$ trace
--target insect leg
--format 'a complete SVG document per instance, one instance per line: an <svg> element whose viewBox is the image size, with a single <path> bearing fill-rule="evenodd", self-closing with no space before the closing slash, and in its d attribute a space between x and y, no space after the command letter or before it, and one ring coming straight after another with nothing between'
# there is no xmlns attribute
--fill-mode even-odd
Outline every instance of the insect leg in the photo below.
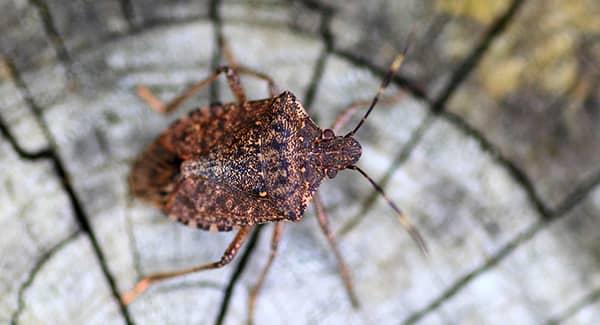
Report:
<svg viewBox="0 0 600 325"><path fill-rule="evenodd" d="M153 109L158 112L163 114L167 114L174 111L181 106L181 104L205 87L216 80L221 73L225 73L230 87L236 98L240 104L246 101L245 95L240 83L239 77L236 71L232 68L228 66L223 66L216 69L215 72L206 78L195 83L183 91L177 96L168 102L165 103L155 96L149 88L143 85L138 85L136 91L138 96L144 101Z"/></svg>
<svg viewBox="0 0 600 325"><path fill-rule="evenodd" d="M315 210L319 224L330 246L334 253L339 271L343 282L353 307L358 308L359 306L359 302L354 290L351 277L347 266L338 248L334 235L329 226L328 216L320 199L319 192L316 192L313 199Z"/></svg>
<svg viewBox="0 0 600 325"><path fill-rule="evenodd" d="M275 97L278 93L278 89L275 84L272 78L266 74L252 69L247 67L241 66L238 64L228 43L224 38L220 37L218 41L222 52L228 65L235 69L239 74L244 74L252 76L263 80L267 82L268 86L269 93L271 97Z"/></svg>
<svg viewBox="0 0 600 325"><path fill-rule="evenodd" d="M131 303L135 298L146 290L151 284L168 279L188 274L205 270L220 268L228 264L235 256L244 242L252 227L247 226L240 229L225 251L220 260L215 262L201 265L181 270L169 272L157 273L147 276L142 279L136 284L132 290L122 295L121 298L122 302L126 305Z"/></svg>
<svg viewBox="0 0 600 325"><path fill-rule="evenodd" d="M359 109L364 108L366 109L370 103L370 101L360 100L351 103L346 107L338 114L331 127L335 134L338 134L341 128L345 126L350 120L351 118ZM378 102L385 105L393 104L399 101L406 95L403 91L398 91L397 93L391 96L383 97Z"/></svg>
<svg viewBox="0 0 600 325"><path fill-rule="evenodd" d="M274 226L273 236L271 242L271 248L269 258L260 275L257 282L251 289L249 294L248 307L248 315L249 323L252 323L256 301L259 292L263 284L267 274L276 256L279 242L280 241L283 228L283 222L277 222Z"/></svg>
<svg viewBox="0 0 600 325"><path fill-rule="evenodd" d="M268 90L271 97L275 97L278 93L279 92L278 88L275 84L274 80L271 77L264 73L242 66L237 66L236 71L241 74L244 74L252 76L256 78L261 79L267 82L268 86Z"/></svg>
<svg viewBox="0 0 600 325"><path fill-rule="evenodd" d="M225 59L228 65L232 67L237 69L238 65L237 61L234 56L229 44L226 40L222 35L219 35L218 39L218 43L221 50L222 55Z"/></svg>

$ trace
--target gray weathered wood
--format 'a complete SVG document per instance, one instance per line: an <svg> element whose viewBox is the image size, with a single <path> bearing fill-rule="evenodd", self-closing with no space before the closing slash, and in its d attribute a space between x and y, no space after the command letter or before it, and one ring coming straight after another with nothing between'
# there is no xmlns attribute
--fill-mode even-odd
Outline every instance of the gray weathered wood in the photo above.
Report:
<svg viewBox="0 0 600 325"><path fill-rule="evenodd" d="M315 87L309 112L326 128L341 109L352 101L370 99L382 78L364 66L353 64L344 50L362 51L371 63L382 66L403 43L416 15L430 22L416 33L416 45L402 71L434 95L442 87L481 34L506 7L492 7L484 18L436 10L431 1L418 5L412 2L361 5L315 2L308 6L277 1L224 1L220 5L223 20L216 26L206 3L182 1L172 5L148 0L76 4L48 1L2 3L2 8L24 19L11 18L0 45L5 63L0 70L0 116L13 141L27 152L49 149L56 154L83 212L77 215L49 155L20 157L4 136L0 138L0 224L3 230L0 239L0 322L35 323L124 323L107 278L113 278L118 292L129 290L139 276L208 262L219 258L233 234L216 234L186 228L165 218L160 212L128 198L126 181L131 161L169 122L193 108L210 103L209 89L201 92L174 116L164 117L150 110L133 94L136 84L146 84L166 99L211 72L217 33L222 32L240 63L272 75L279 86L303 98ZM480 135L444 115L432 116L431 102L405 93L397 102L378 106L358 135L364 153L359 165L375 179L384 179L387 194L412 217L430 247L430 258L423 257L382 199L368 200L374 191L361 176L348 170L325 182L321 190L343 253L349 265L363 308L352 310L338 275L334 259L310 209L300 224L286 224L281 249L257 303L257 323L395 324L400 322L439 323L540 323L555 319L575 324L598 322L598 244L599 190L580 192L583 201L570 201L567 212L554 214L539 208L532 199L532 192L507 163L523 169L541 195L541 204L556 207L583 180L598 184L598 176L590 181L597 139L564 143L552 137L549 143L575 152L594 151L570 165L546 162L550 156L540 156L544 166L568 166L572 172L556 175L523 158L536 152L534 140L523 147L492 126L497 116L486 108L502 108L502 101L487 93L476 72L450 103L450 110L482 131ZM228 267L169 281L153 287L127 308L135 323L213 324L236 262ZM267 226L234 292L224 323L238 324L246 321L247 295L267 258L271 226ZM250 99L266 96L265 82L242 78ZM327 53L326 11L325 6L334 7L331 25L335 51ZM60 40L49 39L48 23L39 8L46 6ZM480 136L489 137L508 160L497 159L497 153L482 145ZM222 102L233 98L222 81L218 87ZM79 229L77 216L89 221L92 234ZM425 34L439 23L441 34ZM516 37L517 32L509 29L506 35ZM388 95L400 91L391 85ZM86 12L97 18L87 22ZM31 112L40 109L40 120ZM490 63L483 60L482 72Z"/></svg>

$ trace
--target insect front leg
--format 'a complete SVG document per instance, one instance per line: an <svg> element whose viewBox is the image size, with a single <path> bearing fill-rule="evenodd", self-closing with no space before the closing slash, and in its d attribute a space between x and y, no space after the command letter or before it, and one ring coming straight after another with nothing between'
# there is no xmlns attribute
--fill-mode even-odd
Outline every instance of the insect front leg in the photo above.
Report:
<svg viewBox="0 0 600 325"><path fill-rule="evenodd" d="M330 246L334 253L336 260L339 272L353 307L358 308L359 306L359 302L354 290L349 270L340 252L334 235L329 226L328 216L321 201L319 192L317 191L314 196L313 199L315 210L318 222Z"/></svg>
<svg viewBox="0 0 600 325"><path fill-rule="evenodd" d="M169 272L157 273L147 276L142 279L136 284L132 290L122 295L121 298L123 304L128 305L138 296L146 290L151 284L172 278L205 270L220 268L226 265L235 257L243 243L244 243L252 227L247 226L240 229L225 251L220 260L215 262L201 265L181 270Z"/></svg>
<svg viewBox="0 0 600 325"><path fill-rule="evenodd" d="M241 86L239 76L233 67L223 66L216 69L215 72L206 78L199 81L189 87L169 102L165 103L155 96L149 88L143 85L139 85L137 88L137 95L148 104L151 108L160 113L167 114L174 111L178 108L188 99L202 89L217 79L219 75L223 73L225 74L229 85L235 97L240 104L246 101L245 94Z"/></svg>
<svg viewBox="0 0 600 325"><path fill-rule="evenodd" d="M337 135L342 127L343 128L350 120L353 115L360 109L366 109L371 102L372 101L360 100L358 101L354 101L340 111L331 127L331 128ZM403 91L400 91L395 94L391 96L383 97L377 101L382 104L393 104L397 102L406 95Z"/></svg>
<svg viewBox="0 0 600 325"><path fill-rule="evenodd" d="M270 253L269 258L260 275L255 285L251 289L249 294L248 307L248 323L251 324L253 323L253 318L256 301L259 292L263 284L267 274L276 256L279 242L280 241L283 228L283 222L277 222L274 226L273 236L272 236Z"/></svg>
<svg viewBox="0 0 600 325"><path fill-rule="evenodd" d="M271 77L264 73L242 66L238 66L236 69L240 74L244 74L252 76L256 78L261 79L267 82L268 88L269 93L270 97L274 97L278 95L279 90L274 81Z"/></svg>
<svg viewBox="0 0 600 325"><path fill-rule="evenodd" d="M267 82L269 91L270 97L275 97L278 93L278 88L275 84L274 80L266 74L244 66L240 66L237 62L230 47L228 42L223 38L219 38L219 45L228 65L232 67L240 74L244 74L252 76L256 78L261 79Z"/></svg>

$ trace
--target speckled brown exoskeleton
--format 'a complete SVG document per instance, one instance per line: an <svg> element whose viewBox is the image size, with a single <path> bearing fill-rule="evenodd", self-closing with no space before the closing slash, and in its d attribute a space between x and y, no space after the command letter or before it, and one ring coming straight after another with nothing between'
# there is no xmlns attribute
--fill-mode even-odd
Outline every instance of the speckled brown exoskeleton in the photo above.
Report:
<svg viewBox="0 0 600 325"><path fill-rule="evenodd" d="M140 280L131 291L122 296L123 303L129 304L152 283L194 272L223 267L232 260L255 225L271 222L275 223L271 244L271 255L250 294L249 303L249 316L251 320L258 292L275 257L284 222L299 222L310 201L314 203L319 224L335 254L342 279L353 305L358 305L348 270L340 254L317 190L324 178L334 178L339 170L352 169L364 175L397 213L402 224L425 252L424 241L404 214L386 196L381 188L356 165L361 155L361 146L354 136L373 109L393 76L401 66L406 50L395 58L363 118L351 131L342 136L335 135L356 109L356 105L342 112L331 129L322 129L315 124L295 95L288 91L278 92L273 80L265 74L237 65L224 45L228 66L220 67L211 75L193 85L166 104L154 96L148 88L139 85L137 94L153 109L162 113L170 113L198 91L224 74L236 100L232 103L214 104L197 109L176 121L142 152L134 162L129 180L130 191L134 196L154 205L171 218L188 226L205 230L226 231L237 229L237 233L219 261L182 270L149 275ZM258 100L247 100L239 79L240 73L266 80L269 87L270 97Z"/></svg>

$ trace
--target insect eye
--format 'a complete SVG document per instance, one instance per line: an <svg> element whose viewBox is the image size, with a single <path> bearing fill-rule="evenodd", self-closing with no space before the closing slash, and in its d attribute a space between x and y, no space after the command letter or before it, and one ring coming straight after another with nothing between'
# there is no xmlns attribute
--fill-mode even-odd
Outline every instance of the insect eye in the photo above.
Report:
<svg viewBox="0 0 600 325"><path fill-rule="evenodd" d="M333 130L329 129L325 129L322 134L322 138L326 140L329 140L334 138L335 136L335 134Z"/></svg>
<svg viewBox="0 0 600 325"><path fill-rule="evenodd" d="M333 169L329 169L325 171L327 172L326 173L329 178L332 179L337 175L337 170Z"/></svg>

